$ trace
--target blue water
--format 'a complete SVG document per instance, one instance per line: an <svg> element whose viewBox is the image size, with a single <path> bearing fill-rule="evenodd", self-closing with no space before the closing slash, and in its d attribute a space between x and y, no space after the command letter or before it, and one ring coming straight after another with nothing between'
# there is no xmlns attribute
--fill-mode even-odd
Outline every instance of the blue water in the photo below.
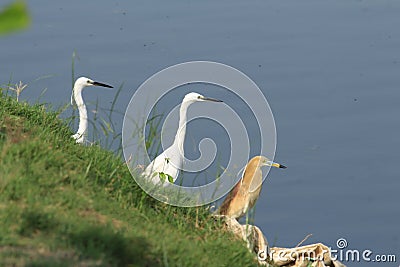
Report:
<svg viewBox="0 0 400 267"><path fill-rule="evenodd" d="M117 106L120 111L124 111L131 97L140 84L153 74L171 65L191 60L209 60L228 64L246 73L263 91L274 113L278 140L275 160L289 166L286 170L271 170L257 205L255 222L265 233L272 245L293 247L309 233L314 234L306 243L321 242L336 249L336 239L347 238L348 249L371 250L374 254L397 254L397 263L343 262L349 266L398 266L400 259L400 211L399 204L400 172L398 168L400 137L400 1L257 1L250 3L238 1L168 1L125 2L119 1L69 2L37 1L28 3L33 22L29 30L0 38L0 83L23 81L29 85L20 97L35 103L43 92L40 100L57 107L68 103L71 90L71 74L72 54L75 49L78 56L75 63L76 76L84 75L118 86L124 83ZM91 87L83 93L89 104L89 110L94 110L96 103L104 109L108 109L116 92ZM115 117L116 127L121 127L122 117ZM223 99L234 104L235 99ZM212 138L218 143L219 134ZM220 91L215 96L224 97Z"/></svg>

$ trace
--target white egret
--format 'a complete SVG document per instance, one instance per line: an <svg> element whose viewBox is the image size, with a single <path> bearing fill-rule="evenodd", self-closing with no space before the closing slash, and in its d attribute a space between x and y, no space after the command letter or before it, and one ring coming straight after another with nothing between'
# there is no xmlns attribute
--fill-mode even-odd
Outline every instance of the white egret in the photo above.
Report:
<svg viewBox="0 0 400 267"><path fill-rule="evenodd" d="M192 103L205 101L220 102L224 102L217 99L209 98L194 92L190 92L184 97L180 107L179 125L173 144L154 159L146 168L141 175L150 179L155 184L159 184L161 183L165 185L169 182L174 183L178 177L179 172L182 168L184 159L184 143L186 131L187 115L187 109Z"/></svg>
<svg viewBox="0 0 400 267"><path fill-rule="evenodd" d="M87 134L88 122L87 109L82 97L82 91L84 87L91 86L100 86L110 88L114 88L111 86L103 83L97 82L85 77L81 77L76 80L74 85L73 90L71 97L71 105L73 105L73 99L78 107L79 115L79 127L77 133L71 136L77 141L75 142L81 144L85 142Z"/></svg>

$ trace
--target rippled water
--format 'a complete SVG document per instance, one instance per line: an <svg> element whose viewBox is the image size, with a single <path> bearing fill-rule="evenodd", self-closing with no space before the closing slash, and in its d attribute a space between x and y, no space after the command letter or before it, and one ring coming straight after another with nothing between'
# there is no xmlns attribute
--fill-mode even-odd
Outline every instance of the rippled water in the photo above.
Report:
<svg viewBox="0 0 400 267"><path fill-rule="evenodd" d="M335 249L337 238L347 238L349 249L372 250L374 254L397 254L397 263L370 264L376 266L396 266L400 260L399 200L400 172L398 168L400 125L399 119L400 99L400 2L396 1L257 1L250 4L238 1L186 1L126 3L113 1L79 2L74 3L47 1L29 2L33 20L32 27L27 31L1 38L0 43L1 50L0 83L23 81L30 84L21 97L32 102L47 88L40 100L59 106L69 102L71 83L71 55L75 49L78 56L75 66L76 75L84 75L118 86L124 83L116 109L123 111L138 86L154 73L170 65L193 60L209 60L228 64L244 72L257 83L267 98L275 116L278 140L275 160L289 166L286 170L271 170L257 205L256 223L266 234L270 242L279 246L294 246L309 233L314 234L307 242L322 242ZM107 110L116 92L89 88L84 93L93 111L97 99L100 106ZM239 100L217 89L211 92L212 96L222 98L240 111L248 112ZM164 103L177 105L184 94L193 88L189 87L174 92ZM189 127L187 143L188 150L206 132L190 133ZM218 134L212 137L218 145L227 141ZM347 262L348 266L367 266L366 262L355 263ZM116 126L121 127L122 117L115 116ZM213 130L211 125L208 132L218 133L218 129Z"/></svg>

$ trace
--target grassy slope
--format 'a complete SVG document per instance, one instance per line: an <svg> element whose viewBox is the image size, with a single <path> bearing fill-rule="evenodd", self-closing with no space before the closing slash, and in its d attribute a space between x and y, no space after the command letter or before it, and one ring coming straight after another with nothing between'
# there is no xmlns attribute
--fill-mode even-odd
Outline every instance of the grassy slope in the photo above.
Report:
<svg viewBox="0 0 400 267"><path fill-rule="evenodd" d="M31 106L0 95L0 266L16 265L21 266L252 266L256 264L242 242L238 241L210 218L207 211L203 209L190 209L173 207L160 203L143 193L134 181L123 162L112 153L97 146L86 147L75 144L70 137L72 133L57 117L56 113L46 111L44 107L39 105Z"/></svg>

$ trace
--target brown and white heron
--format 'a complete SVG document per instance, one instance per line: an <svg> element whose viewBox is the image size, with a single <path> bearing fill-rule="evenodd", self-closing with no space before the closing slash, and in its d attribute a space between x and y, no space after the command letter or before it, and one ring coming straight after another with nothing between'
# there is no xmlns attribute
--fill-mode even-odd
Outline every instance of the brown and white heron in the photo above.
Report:
<svg viewBox="0 0 400 267"><path fill-rule="evenodd" d="M265 166L269 166L279 168L286 168L286 166L273 162L267 158L263 156L255 156L249 161L244 170L242 178L239 181L234 188L230 191L220 207L214 214L223 215L233 218L238 219L244 216L249 210L253 208L260 194L262 186L262 172L261 167Z"/></svg>

